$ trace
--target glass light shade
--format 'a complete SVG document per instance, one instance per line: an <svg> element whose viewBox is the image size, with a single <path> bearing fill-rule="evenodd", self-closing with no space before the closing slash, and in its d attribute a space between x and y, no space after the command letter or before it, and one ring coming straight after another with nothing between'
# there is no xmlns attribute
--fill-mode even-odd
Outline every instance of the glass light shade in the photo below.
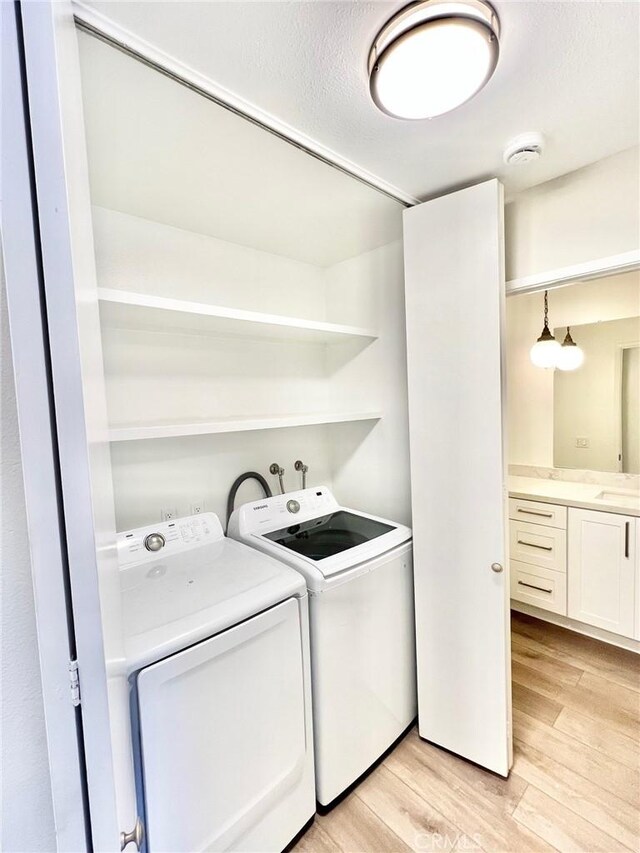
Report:
<svg viewBox="0 0 640 853"><path fill-rule="evenodd" d="M558 360L556 365L558 369L565 371L570 371L578 368L584 363L584 352L579 346L574 343L572 344L563 344L560 348L560 352L558 356Z"/></svg>
<svg viewBox="0 0 640 853"><path fill-rule="evenodd" d="M476 0L444 3L440 0L427 0L399 13L380 32L371 50L369 65L371 94L376 105L387 114L403 119L426 119L448 112L470 99L486 84L496 67L498 57L497 18L489 6Z"/></svg>
<svg viewBox="0 0 640 853"><path fill-rule="evenodd" d="M559 353L562 348L558 341L553 338L538 340L532 347L530 351L530 358L532 362L536 367L545 368L555 368L559 357Z"/></svg>

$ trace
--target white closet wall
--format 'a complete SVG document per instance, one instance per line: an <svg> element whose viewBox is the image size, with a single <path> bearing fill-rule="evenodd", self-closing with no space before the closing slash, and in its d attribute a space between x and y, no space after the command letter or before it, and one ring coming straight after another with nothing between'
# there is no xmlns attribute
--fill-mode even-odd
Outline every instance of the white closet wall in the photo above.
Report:
<svg viewBox="0 0 640 853"><path fill-rule="evenodd" d="M276 254L113 210L93 206L93 221L97 266L101 287L214 304L235 308L322 320L326 319L326 306L322 287L324 271L316 266Z"/></svg>
<svg viewBox="0 0 640 853"><path fill-rule="evenodd" d="M332 462L335 473L334 486L342 502L411 526L407 381L403 251L402 241L398 240L326 269L328 315L332 320L338 310L345 322L356 322L377 327L380 336L353 359L341 359L338 346L328 352L333 361L335 401L338 406L351 405L358 409L379 408L383 413L382 419L365 433L361 424L345 425L332 449Z"/></svg>

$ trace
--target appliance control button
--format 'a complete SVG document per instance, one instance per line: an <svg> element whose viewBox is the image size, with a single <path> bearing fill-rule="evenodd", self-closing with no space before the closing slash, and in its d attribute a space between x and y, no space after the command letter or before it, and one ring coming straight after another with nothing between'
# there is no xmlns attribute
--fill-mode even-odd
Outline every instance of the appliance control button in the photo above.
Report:
<svg viewBox="0 0 640 853"><path fill-rule="evenodd" d="M165 539L163 535L159 533L151 533L145 537L144 543L145 547L148 551L155 552L160 550L165 544Z"/></svg>
<svg viewBox="0 0 640 853"><path fill-rule="evenodd" d="M286 507L290 513L297 513L300 509L300 505L298 501L292 499L287 502Z"/></svg>

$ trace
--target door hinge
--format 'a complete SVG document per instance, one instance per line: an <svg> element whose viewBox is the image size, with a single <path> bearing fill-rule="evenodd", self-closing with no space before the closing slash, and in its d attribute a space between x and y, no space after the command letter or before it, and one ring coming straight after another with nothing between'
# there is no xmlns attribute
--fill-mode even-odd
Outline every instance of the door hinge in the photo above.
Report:
<svg viewBox="0 0 640 853"><path fill-rule="evenodd" d="M78 707L81 703L79 678L78 663L76 659L74 659L69 661L68 667L70 682L71 699L74 707Z"/></svg>

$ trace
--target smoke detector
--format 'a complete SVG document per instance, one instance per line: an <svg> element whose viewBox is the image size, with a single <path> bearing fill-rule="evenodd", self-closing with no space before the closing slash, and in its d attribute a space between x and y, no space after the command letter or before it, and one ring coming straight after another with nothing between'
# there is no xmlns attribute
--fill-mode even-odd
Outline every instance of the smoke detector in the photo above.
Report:
<svg viewBox="0 0 640 853"><path fill-rule="evenodd" d="M509 165L521 165L533 162L539 159L542 155L544 148L544 138L542 134L538 132L528 132L520 135L511 140L507 145L504 151L503 158L505 163Z"/></svg>

